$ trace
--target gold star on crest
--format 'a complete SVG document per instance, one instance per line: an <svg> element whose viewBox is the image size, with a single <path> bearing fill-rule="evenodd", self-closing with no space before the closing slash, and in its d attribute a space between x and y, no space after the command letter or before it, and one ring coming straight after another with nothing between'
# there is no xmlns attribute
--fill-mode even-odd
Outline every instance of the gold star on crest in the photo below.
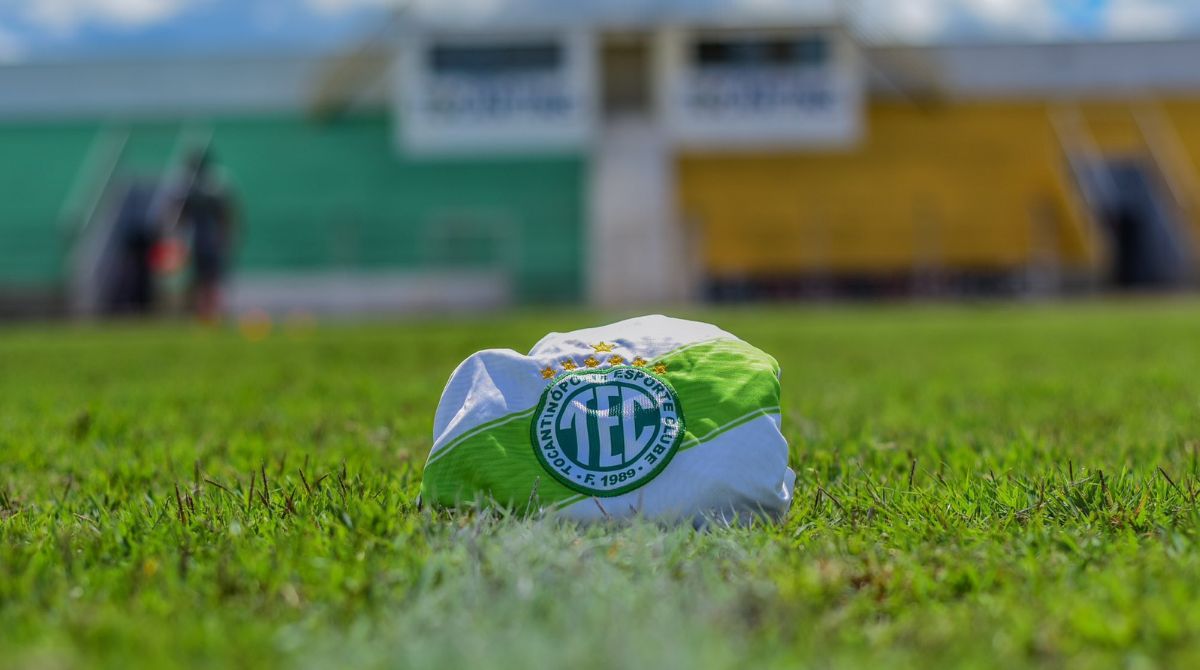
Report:
<svg viewBox="0 0 1200 670"><path fill-rule="evenodd" d="M658 374L665 374L667 371L667 367L664 363L659 363L654 366L654 372Z"/></svg>
<svg viewBox="0 0 1200 670"><path fill-rule="evenodd" d="M548 366L544 369L541 372L543 379L550 379L554 377L556 373L554 369Z"/></svg>
<svg viewBox="0 0 1200 670"><path fill-rule="evenodd" d="M632 361L631 365L638 367L643 367L647 365L647 361L639 356Z"/></svg>
<svg viewBox="0 0 1200 670"><path fill-rule="evenodd" d="M601 362L593 356L589 356L584 362L584 365L589 368L593 368L597 367Z"/></svg>
<svg viewBox="0 0 1200 670"><path fill-rule="evenodd" d="M612 365L621 365L625 362L622 356L618 355L613 355L608 359L608 363Z"/></svg>
<svg viewBox="0 0 1200 670"><path fill-rule="evenodd" d="M577 366L572 359L566 359L561 364L563 369L568 371L575 370Z"/></svg>
<svg viewBox="0 0 1200 670"><path fill-rule="evenodd" d="M613 351L616 345L610 344L603 342L599 342L601 343L592 346L596 353L609 353Z"/></svg>

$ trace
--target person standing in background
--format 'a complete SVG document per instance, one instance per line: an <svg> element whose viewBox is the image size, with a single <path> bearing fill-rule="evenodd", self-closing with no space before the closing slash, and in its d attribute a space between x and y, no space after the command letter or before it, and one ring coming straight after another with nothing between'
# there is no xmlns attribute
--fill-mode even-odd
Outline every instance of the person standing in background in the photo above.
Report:
<svg viewBox="0 0 1200 670"><path fill-rule="evenodd" d="M156 184L143 180L135 180L129 186L117 212L114 233L115 242L113 271L106 279L103 301L103 313L113 315L149 315L153 309L155 301L152 256L155 246L159 241L159 218L154 208Z"/></svg>
<svg viewBox="0 0 1200 670"><path fill-rule="evenodd" d="M207 148L195 151L188 157L181 181L171 189L172 211L177 213L174 222L168 222L168 226L190 236L190 257L191 273L188 294L188 302L195 315L203 321L211 322L218 319L222 307L221 294L222 283L230 268L236 234L239 224L234 196L226 181L213 167L213 155Z"/></svg>

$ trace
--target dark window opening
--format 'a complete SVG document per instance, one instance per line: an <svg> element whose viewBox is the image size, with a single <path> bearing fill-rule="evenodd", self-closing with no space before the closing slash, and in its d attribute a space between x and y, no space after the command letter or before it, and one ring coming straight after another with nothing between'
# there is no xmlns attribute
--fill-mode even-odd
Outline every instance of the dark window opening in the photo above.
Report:
<svg viewBox="0 0 1200 670"><path fill-rule="evenodd" d="M697 41L693 48L693 61L702 67L820 66L828 60L829 45L826 38L819 35L799 38L704 38Z"/></svg>
<svg viewBox="0 0 1200 670"><path fill-rule="evenodd" d="M631 38L607 40L602 46L601 52L602 66L602 96L604 113L608 116L645 113L650 110L652 93L650 47L644 35Z"/></svg>
<svg viewBox="0 0 1200 670"><path fill-rule="evenodd" d="M436 45L429 50L430 68L437 74L473 75L493 75L520 72L541 72L557 70L563 62L562 46L554 43L479 45L464 46Z"/></svg>

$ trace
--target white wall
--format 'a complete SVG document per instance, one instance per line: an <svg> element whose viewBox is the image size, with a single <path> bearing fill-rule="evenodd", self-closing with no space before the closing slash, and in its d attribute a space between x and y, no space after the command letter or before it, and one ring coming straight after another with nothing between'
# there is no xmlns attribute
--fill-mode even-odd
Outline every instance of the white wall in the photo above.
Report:
<svg viewBox="0 0 1200 670"><path fill-rule="evenodd" d="M857 45L842 31L836 27L721 31L673 26L659 31L659 105L665 129L675 144L688 148L713 149L777 148L791 150L808 147L849 146L861 135L864 80L860 65ZM733 107L716 111L700 109L689 102L700 82L700 72L691 59L691 44L701 35L720 36L724 34L764 38L818 36L828 41L828 58L824 66L774 73L775 80L762 82L762 92L770 96L783 90L800 91L822 96L828 101L826 105L802 107L782 104L755 109Z"/></svg>
<svg viewBox="0 0 1200 670"><path fill-rule="evenodd" d="M0 118L94 118L98 116L185 116L199 114L302 110L309 105L322 72L329 62L326 57L315 55L121 59L54 63L15 64L0 66ZM385 101L381 91L366 91L366 97Z"/></svg>
<svg viewBox="0 0 1200 670"><path fill-rule="evenodd" d="M886 93L911 84L961 98L1028 97L1048 98L1073 97L1099 97L1158 92L1186 92L1200 95L1200 41L1156 42L1090 42L1047 44L988 44L935 46L875 47L867 51L873 89Z"/></svg>
<svg viewBox="0 0 1200 670"><path fill-rule="evenodd" d="M94 118L98 116L172 116L228 112L304 110L312 100L316 86L331 63L330 56L309 54L280 54L207 57L132 58L0 65L0 118ZM904 85L936 86L947 94L965 97L1025 96L1033 97L1121 95L1131 92L1200 92L1200 40L1182 41L865 47L863 53L871 91L887 94ZM365 90L358 100L364 104L383 105L394 99L392 82L381 80ZM576 64L579 81L595 76L593 61L582 59ZM846 93L853 94L852 73L846 75ZM853 43L845 38L838 47L853 50ZM673 85L669 80L661 92L670 97ZM679 38L679 28L665 38L668 43Z"/></svg>
<svg viewBox="0 0 1200 670"><path fill-rule="evenodd" d="M452 34L414 32L402 39L394 71L398 79L393 84L395 110L399 111L397 142L404 150L417 153L446 153L486 151L577 150L584 148L594 135L596 82L595 46L592 34L584 29L539 32ZM428 66L428 51L433 44L478 45L524 44L531 42L556 42L563 50L563 61L559 70L539 78L540 90L567 100L568 105L562 114L545 114L526 111L491 115L451 115L437 112L431 105L436 87L446 84ZM507 93L516 104L527 102L516 88ZM467 85L462 92L464 103L477 93Z"/></svg>

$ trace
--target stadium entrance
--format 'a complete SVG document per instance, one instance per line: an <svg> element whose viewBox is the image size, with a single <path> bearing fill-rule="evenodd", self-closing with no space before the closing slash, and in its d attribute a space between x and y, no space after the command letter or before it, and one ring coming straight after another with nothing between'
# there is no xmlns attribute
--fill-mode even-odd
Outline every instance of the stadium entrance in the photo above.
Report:
<svg viewBox="0 0 1200 670"><path fill-rule="evenodd" d="M601 100L603 116L606 120L625 115L639 115L648 118L652 113L653 84L652 65L653 48L650 35L644 32L617 32L605 35L602 39L601 50Z"/></svg>

